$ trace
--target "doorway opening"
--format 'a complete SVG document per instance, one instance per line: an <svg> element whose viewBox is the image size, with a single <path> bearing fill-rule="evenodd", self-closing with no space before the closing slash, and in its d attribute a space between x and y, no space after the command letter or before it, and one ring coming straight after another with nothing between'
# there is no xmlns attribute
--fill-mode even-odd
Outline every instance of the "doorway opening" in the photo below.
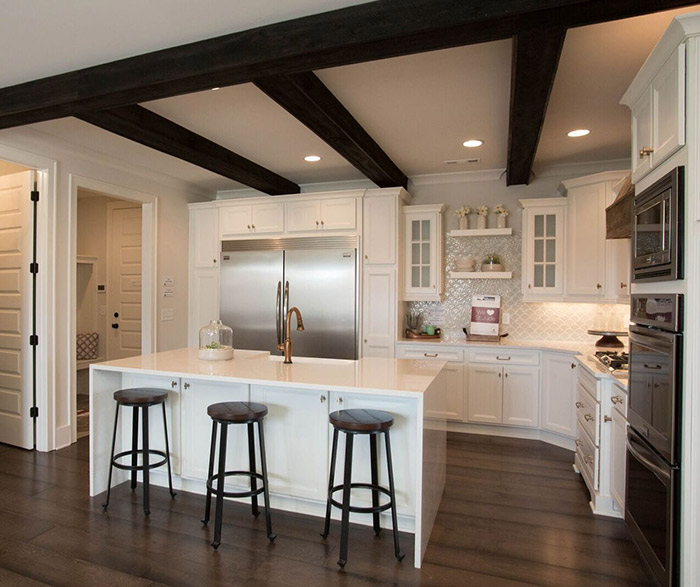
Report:
<svg viewBox="0 0 700 587"><path fill-rule="evenodd" d="M76 393L75 397L76 421L76 439L89 435L89 365L96 362L118 359L141 354L142 328L142 204L82 188L77 189L76 254L76 295L75 318L76 342Z"/></svg>

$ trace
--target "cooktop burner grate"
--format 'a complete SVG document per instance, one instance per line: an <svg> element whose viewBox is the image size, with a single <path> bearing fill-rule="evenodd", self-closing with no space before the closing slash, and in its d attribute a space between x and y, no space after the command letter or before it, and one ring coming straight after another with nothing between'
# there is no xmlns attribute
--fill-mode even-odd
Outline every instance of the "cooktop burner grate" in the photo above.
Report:
<svg viewBox="0 0 700 587"><path fill-rule="evenodd" d="M611 371L628 370L629 368L629 356L627 352L605 351L597 351L595 354L596 359L607 368Z"/></svg>

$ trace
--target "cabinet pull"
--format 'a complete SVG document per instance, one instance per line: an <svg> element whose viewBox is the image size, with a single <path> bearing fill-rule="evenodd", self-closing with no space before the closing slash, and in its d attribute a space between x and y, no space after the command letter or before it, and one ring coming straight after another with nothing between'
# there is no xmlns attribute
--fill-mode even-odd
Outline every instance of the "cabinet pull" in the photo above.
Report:
<svg viewBox="0 0 700 587"><path fill-rule="evenodd" d="M499 379L500 378L502 377L502 373L500 371L498 374Z"/></svg>
<svg viewBox="0 0 700 587"><path fill-rule="evenodd" d="M620 283L620 288L623 289L627 287L627 284L623 282Z"/></svg>
<svg viewBox="0 0 700 587"><path fill-rule="evenodd" d="M601 289L602 287L603 286L599 283L596 285L597 289Z"/></svg>
<svg viewBox="0 0 700 587"><path fill-rule="evenodd" d="M529 290L531 288L531 284L527 284L529 285L527 286Z"/></svg>
<svg viewBox="0 0 700 587"><path fill-rule="evenodd" d="M185 390L190 388L190 384L187 382L185 382L183 386Z"/></svg>
<svg viewBox="0 0 700 587"><path fill-rule="evenodd" d="M177 381L171 381L171 388L175 389L176 388L178 384Z"/></svg>
<svg viewBox="0 0 700 587"><path fill-rule="evenodd" d="M576 367L576 363L571 363L571 369L575 369Z"/></svg>
<svg viewBox="0 0 700 587"><path fill-rule="evenodd" d="M577 401L575 405L576 405L577 408L582 408L584 407L584 403L583 403L579 401Z"/></svg>
<svg viewBox="0 0 700 587"><path fill-rule="evenodd" d="M337 399L337 403L339 404L343 404L343 397L338 397Z"/></svg>
<svg viewBox="0 0 700 587"><path fill-rule="evenodd" d="M320 221L316 220L316 225L318 229L319 226L319 222Z"/></svg>
<svg viewBox="0 0 700 587"><path fill-rule="evenodd" d="M593 457L589 456L584 456L584 462L587 464L592 464L593 462Z"/></svg>
<svg viewBox="0 0 700 587"><path fill-rule="evenodd" d="M320 222L322 229L324 226L324 220L320 220L322 221Z"/></svg>
<svg viewBox="0 0 700 587"><path fill-rule="evenodd" d="M254 232L255 229L255 225L254 224L251 225Z"/></svg>
<svg viewBox="0 0 700 587"><path fill-rule="evenodd" d="M595 419L593 415L589 413L588 413L584 415L584 419L589 422L594 420Z"/></svg>
<svg viewBox="0 0 700 587"><path fill-rule="evenodd" d="M507 371L504 375L505 378L508 378L508 374Z"/></svg>
<svg viewBox="0 0 700 587"><path fill-rule="evenodd" d="M424 355L425 357L434 358L438 357L438 353L424 353Z"/></svg>
<svg viewBox="0 0 700 587"><path fill-rule="evenodd" d="M365 345L368 341L367 339L364 339L364 340Z"/></svg>
<svg viewBox="0 0 700 587"><path fill-rule="evenodd" d="M507 361L511 360L511 356L504 357L498 356L496 356L496 359L500 361Z"/></svg>
<svg viewBox="0 0 700 587"><path fill-rule="evenodd" d="M576 439L575 442L576 446L579 447L583 445L583 443L580 439Z"/></svg>
<svg viewBox="0 0 700 587"><path fill-rule="evenodd" d="M369 259L368 255L366 255L364 256L365 260L368 260Z"/></svg>
<svg viewBox="0 0 700 587"><path fill-rule="evenodd" d="M217 259L213 259L213 263L217 263Z"/></svg>
<svg viewBox="0 0 700 587"><path fill-rule="evenodd" d="M320 397L320 401L321 403L325 403L326 401L326 397L325 395L321 395Z"/></svg>
<svg viewBox="0 0 700 587"><path fill-rule="evenodd" d="M644 367L647 369L659 370L663 368L662 367L661 365L654 365L644 364Z"/></svg>
<svg viewBox="0 0 700 587"><path fill-rule="evenodd" d="M612 417L605 415L604 418L604 422L607 423L612 421Z"/></svg>
<svg viewBox="0 0 700 587"><path fill-rule="evenodd" d="M639 153L639 157L642 158L647 157L652 154L653 154L655 148L651 147L645 146L640 149Z"/></svg>
<svg viewBox="0 0 700 587"><path fill-rule="evenodd" d="M620 396L616 395L611 397L611 402L614 404L619 404L623 403L624 399Z"/></svg>
<svg viewBox="0 0 700 587"><path fill-rule="evenodd" d="M250 231L251 229L251 225L247 225L248 230Z"/></svg>

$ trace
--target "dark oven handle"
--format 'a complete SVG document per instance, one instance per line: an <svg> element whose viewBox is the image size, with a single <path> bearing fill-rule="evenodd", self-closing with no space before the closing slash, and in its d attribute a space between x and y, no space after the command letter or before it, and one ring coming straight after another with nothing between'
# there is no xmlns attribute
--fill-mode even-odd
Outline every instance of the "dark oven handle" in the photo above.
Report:
<svg viewBox="0 0 700 587"><path fill-rule="evenodd" d="M639 452L633 445L628 438L626 442L627 450L641 463L650 470L667 486L670 481L672 475L657 465L653 463Z"/></svg>

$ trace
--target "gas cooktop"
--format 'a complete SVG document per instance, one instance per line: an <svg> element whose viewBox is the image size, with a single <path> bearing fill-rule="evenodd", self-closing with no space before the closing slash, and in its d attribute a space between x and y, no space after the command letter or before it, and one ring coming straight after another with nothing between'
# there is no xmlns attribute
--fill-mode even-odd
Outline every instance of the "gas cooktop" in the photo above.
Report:
<svg viewBox="0 0 700 587"><path fill-rule="evenodd" d="M629 356L627 352L607 351L597 351L595 354L595 360L612 372L619 371L627 371L629 368Z"/></svg>

